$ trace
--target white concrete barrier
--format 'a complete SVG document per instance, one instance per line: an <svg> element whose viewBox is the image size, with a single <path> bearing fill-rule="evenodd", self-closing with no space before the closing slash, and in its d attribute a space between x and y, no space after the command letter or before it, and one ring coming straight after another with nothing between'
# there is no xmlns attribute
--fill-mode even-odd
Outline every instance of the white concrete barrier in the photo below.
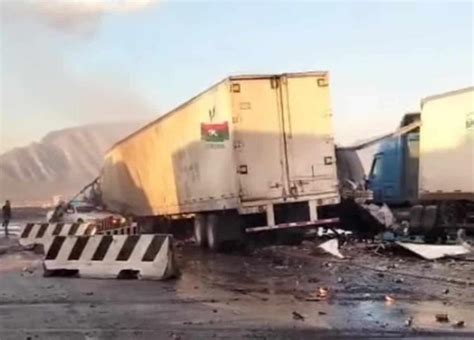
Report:
<svg viewBox="0 0 474 340"><path fill-rule="evenodd" d="M44 263L45 275L53 274L58 271L77 271L80 277L101 278L118 278L125 274L132 274L140 279L161 280L176 276L177 270L174 259L173 244L173 239L171 235L155 234L147 235L105 235L83 236L59 236L55 237L46 252Z"/></svg>
<svg viewBox="0 0 474 340"><path fill-rule="evenodd" d="M92 223L75 223L71 224L59 223L28 223L23 228L20 234L19 243L23 246L29 246L39 244L43 245L45 249L48 248L50 243L55 236L91 235L96 234L96 225Z"/></svg>

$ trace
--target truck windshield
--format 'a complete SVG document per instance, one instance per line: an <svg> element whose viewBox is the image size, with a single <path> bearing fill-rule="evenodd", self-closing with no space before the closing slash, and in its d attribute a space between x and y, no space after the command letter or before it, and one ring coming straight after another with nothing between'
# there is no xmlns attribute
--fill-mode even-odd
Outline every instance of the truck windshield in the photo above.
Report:
<svg viewBox="0 0 474 340"><path fill-rule="evenodd" d="M370 174L370 178L375 178L379 176L382 170L383 156L383 154L379 154L374 157L374 161L373 161L371 170Z"/></svg>

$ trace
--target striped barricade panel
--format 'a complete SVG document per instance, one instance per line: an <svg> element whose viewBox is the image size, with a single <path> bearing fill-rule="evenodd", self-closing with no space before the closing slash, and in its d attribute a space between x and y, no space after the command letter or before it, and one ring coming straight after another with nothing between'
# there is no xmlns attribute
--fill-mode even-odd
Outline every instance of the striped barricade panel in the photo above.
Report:
<svg viewBox="0 0 474 340"><path fill-rule="evenodd" d="M96 232L96 226L92 223L75 223L71 224L59 223L30 223L25 225L20 234L19 243L23 246L32 246L30 245L40 244L47 248L52 239L56 236L90 235L94 235Z"/></svg>
<svg viewBox="0 0 474 340"><path fill-rule="evenodd" d="M151 234L149 235L105 235L83 236L58 236L54 238L46 252L44 266L46 275L52 274L56 271L77 271L80 277L103 278L118 278L125 272L133 272L137 274L137 278L155 280L162 280L175 276L177 272L174 257L172 236L161 234Z"/></svg>

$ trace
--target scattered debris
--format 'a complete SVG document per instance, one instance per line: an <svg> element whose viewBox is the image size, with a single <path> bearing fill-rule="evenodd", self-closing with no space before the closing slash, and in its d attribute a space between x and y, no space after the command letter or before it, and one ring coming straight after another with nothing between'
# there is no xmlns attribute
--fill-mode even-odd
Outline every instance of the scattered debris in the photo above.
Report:
<svg viewBox="0 0 474 340"><path fill-rule="evenodd" d="M319 279L315 277L310 278L308 279L308 283L315 283L319 282Z"/></svg>
<svg viewBox="0 0 474 340"><path fill-rule="evenodd" d="M393 281L396 283L403 283L404 281L404 279L402 278L397 278Z"/></svg>
<svg viewBox="0 0 474 340"><path fill-rule="evenodd" d="M293 318L294 320L303 321L305 320L305 317L299 313L295 311L292 312Z"/></svg>
<svg viewBox="0 0 474 340"><path fill-rule="evenodd" d="M461 320L459 321L454 322L452 326L456 328L463 328L465 326L465 322Z"/></svg>
<svg viewBox="0 0 474 340"><path fill-rule="evenodd" d="M325 299L314 295L311 295L307 297L306 296L305 301L311 302L315 302L322 301Z"/></svg>
<svg viewBox="0 0 474 340"><path fill-rule="evenodd" d="M333 255L339 258L344 259L344 257L340 252L338 248L339 248L339 240L337 239L332 239L330 240L325 242L319 245L319 249L320 248Z"/></svg>
<svg viewBox="0 0 474 340"><path fill-rule="evenodd" d="M35 272L35 268L29 267L24 267L22 271L25 272L29 273L31 274Z"/></svg>
<svg viewBox="0 0 474 340"><path fill-rule="evenodd" d="M446 288L443 292L444 294L448 294L450 292L449 288Z"/></svg>
<svg viewBox="0 0 474 340"><path fill-rule="evenodd" d="M180 340L181 338L181 336L180 335L173 332L169 332L169 337L173 339L174 340Z"/></svg>
<svg viewBox="0 0 474 340"><path fill-rule="evenodd" d="M406 321L405 319L405 326L407 327L411 327L413 322L413 317L409 317Z"/></svg>
<svg viewBox="0 0 474 340"><path fill-rule="evenodd" d="M435 315L436 321L442 323L449 322L449 319L448 314L442 313L440 313Z"/></svg>
<svg viewBox="0 0 474 340"><path fill-rule="evenodd" d="M395 242L400 246L428 260L432 260L442 258L448 256L453 256L462 255L470 253L471 249L465 245L437 245L421 244L401 242Z"/></svg>
<svg viewBox="0 0 474 340"><path fill-rule="evenodd" d="M318 314L321 315L327 315L327 313L322 311L319 311Z"/></svg>
<svg viewBox="0 0 474 340"><path fill-rule="evenodd" d="M323 287L320 287L318 291L318 296L322 298L323 298L327 297L328 293L328 289Z"/></svg>
<svg viewBox="0 0 474 340"><path fill-rule="evenodd" d="M307 297L304 299L307 301L321 301L325 300L328 296L328 289L324 287L319 287L317 291L313 294L311 294Z"/></svg>
<svg viewBox="0 0 474 340"><path fill-rule="evenodd" d="M385 228L391 227L394 225L395 219L392 212L389 207L385 204L384 203L381 207L375 204L371 204L367 205L363 204L361 206L382 226L387 227Z"/></svg>
<svg viewBox="0 0 474 340"><path fill-rule="evenodd" d="M92 292L87 292L83 294L86 294L84 295L91 296L95 294Z"/></svg>
<svg viewBox="0 0 474 340"><path fill-rule="evenodd" d="M338 277L337 281L338 283L342 283L343 282L343 278L342 277Z"/></svg>
<svg viewBox="0 0 474 340"><path fill-rule="evenodd" d="M388 305L395 303L395 299L391 296L389 295L385 295L385 300Z"/></svg>

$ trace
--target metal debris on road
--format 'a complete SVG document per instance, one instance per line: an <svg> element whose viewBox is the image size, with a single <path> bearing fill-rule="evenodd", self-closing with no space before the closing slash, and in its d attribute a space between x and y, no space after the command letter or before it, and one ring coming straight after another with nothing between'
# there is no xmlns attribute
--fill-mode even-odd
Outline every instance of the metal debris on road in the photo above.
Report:
<svg viewBox="0 0 474 340"><path fill-rule="evenodd" d="M338 248L339 248L339 240L337 239L332 239L330 240L325 242L319 245L319 247L328 253L339 258L344 259L344 257L340 252Z"/></svg>
<svg viewBox="0 0 474 340"><path fill-rule="evenodd" d="M394 303L395 303L396 300L391 296L389 295L385 295L385 298L386 304L390 305Z"/></svg>
<svg viewBox="0 0 474 340"><path fill-rule="evenodd" d="M442 313L438 313L440 314L436 314L435 317L436 321L442 323L449 322L449 319L448 314Z"/></svg>
<svg viewBox="0 0 474 340"><path fill-rule="evenodd" d="M428 260L433 260L441 258L448 256L453 256L464 255L470 253L471 249L464 244L460 245L437 245L421 244L402 242L395 242L400 246Z"/></svg>
<svg viewBox="0 0 474 340"><path fill-rule="evenodd" d="M318 297L324 298L328 296L328 289L324 287L320 287L318 291Z"/></svg>
<svg viewBox="0 0 474 340"><path fill-rule="evenodd" d="M305 321L305 317L299 313L295 311L292 312L293 318L294 320L301 321Z"/></svg>
<svg viewBox="0 0 474 340"><path fill-rule="evenodd" d="M324 287L319 287L317 291L317 292L314 293L305 298L305 301L321 301L325 300L328 296L328 289Z"/></svg>
<svg viewBox="0 0 474 340"><path fill-rule="evenodd" d="M35 268L29 267L24 267L22 271L25 272L29 273L31 274L35 272Z"/></svg>

